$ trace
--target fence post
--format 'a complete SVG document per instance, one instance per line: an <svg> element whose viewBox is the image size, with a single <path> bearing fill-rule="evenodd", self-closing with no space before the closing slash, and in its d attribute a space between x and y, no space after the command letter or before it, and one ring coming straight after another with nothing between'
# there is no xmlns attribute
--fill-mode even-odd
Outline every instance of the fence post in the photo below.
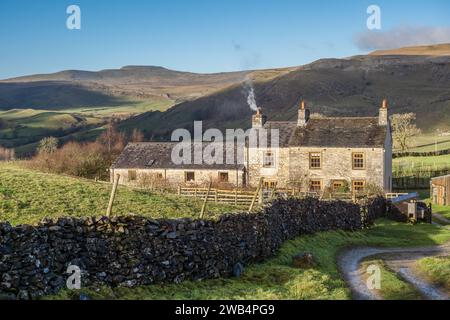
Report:
<svg viewBox="0 0 450 320"><path fill-rule="evenodd" d="M259 193L260 193L261 185L262 187L263 178L260 178L259 184L258 185L257 190L256 190L251 203L248 211L250 213L253 209L255 203Z"/></svg>
<svg viewBox="0 0 450 320"><path fill-rule="evenodd" d="M235 206L237 206L238 200L238 190L236 187L235 192Z"/></svg>
<svg viewBox="0 0 450 320"><path fill-rule="evenodd" d="M181 195L181 187L179 184L177 190L178 188L178 195Z"/></svg>
<svg viewBox="0 0 450 320"><path fill-rule="evenodd" d="M212 184L212 182L210 182L207 193L206 194L201 210L200 217L200 219L203 219L204 214L206 207L207 202L209 197L209 194L211 190Z"/></svg>
<svg viewBox="0 0 450 320"><path fill-rule="evenodd" d="M259 205L263 204L264 200L264 194L262 186L261 186L259 190L258 200L258 204L261 204Z"/></svg>
<svg viewBox="0 0 450 320"><path fill-rule="evenodd" d="M112 189L108 206L106 214L107 217L109 218L111 214L114 200L120 178L120 174L116 174Z"/></svg>

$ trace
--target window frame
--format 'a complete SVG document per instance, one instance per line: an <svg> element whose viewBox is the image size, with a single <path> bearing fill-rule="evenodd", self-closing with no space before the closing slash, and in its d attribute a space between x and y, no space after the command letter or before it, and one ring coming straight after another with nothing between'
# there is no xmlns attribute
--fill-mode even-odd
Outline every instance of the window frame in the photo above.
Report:
<svg viewBox="0 0 450 320"><path fill-rule="evenodd" d="M224 183L228 183L229 181L229 172L218 172L218 178L219 182ZM222 177L223 175L226 176L226 179L223 179Z"/></svg>
<svg viewBox="0 0 450 320"><path fill-rule="evenodd" d="M278 181L276 180L265 180L264 178L263 183L263 188L266 189L276 189L278 184Z"/></svg>
<svg viewBox="0 0 450 320"><path fill-rule="evenodd" d="M263 168L274 168L276 167L275 156L275 152L270 150L266 151L263 151L263 153L262 164ZM266 155L270 153L271 154L270 156L272 160L270 165L266 164L266 159L269 158L269 156L268 156Z"/></svg>
<svg viewBox="0 0 450 320"><path fill-rule="evenodd" d="M352 192L355 193L360 192L364 192L366 187L366 180L362 179L355 179L353 180L352 181ZM355 187L355 183L362 183L362 190L356 190Z"/></svg>
<svg viewBox="0 0 450 320"><path fill-rule="evenodd" d="M195 182L195 171L185 171L185 183L188 183ZM188 175L191 174L192 174L193 178L192 180L188 180Z"/></svg>
<svg viewBox="0 0 450 320"><path fill-rule="evenodd" d="M335 191L340 188L344 188L346 184L346 181L341 179L336 179L331 181L331 185L333 192L337 192ZM338 187L335 186L335 183L339 183L342 184Z"/></svg>
<svg viewBox="0 0 450 320"><path fill-rule="evenodd" d="M137 171L135 170L129 169L127 173L128 182L137 181Z"/></svg>
<svg viewBox="0 0 450 320"><path fill-rule="evenodd" d="M352 170L365 170L366 168L366 157L365 152L352 152L352 159L351 157L352 165ZM357 155L362 155L362 167L359 167L355 166L355 160Z"/></svg>
<svg viewBox="0 0 450 320"><path fill-rule="evenodd" d="M319 192L323 190L323 183L322 179L311 179L309 182L309 192ZM313 190L312 187L312 186L314 182L319 182L319 188L321 189L317 190Z"/></svg>
<svg viewBox="0 0 450 320"><path fill-rule="evenodd" d="M322 169L322 152L309 152L309 169L314 170L318 170ZM318 155L319 165L318 167L312 166L313 155ZM314 159L317 160L317 157Z"/></svg>

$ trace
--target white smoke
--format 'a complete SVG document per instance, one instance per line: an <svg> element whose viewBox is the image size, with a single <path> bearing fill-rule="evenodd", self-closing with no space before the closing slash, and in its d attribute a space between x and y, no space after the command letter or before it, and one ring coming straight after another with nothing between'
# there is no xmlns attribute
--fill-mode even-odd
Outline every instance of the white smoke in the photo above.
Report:
<svg viewBox="0 0 450 320"><path fill-rule="evenodd" d="M247 96L247 102L251 110L256 111L257 111L258 107L257 106L255 95L253 84L250 78L247 78L244 84L244 86Z"/></svg>

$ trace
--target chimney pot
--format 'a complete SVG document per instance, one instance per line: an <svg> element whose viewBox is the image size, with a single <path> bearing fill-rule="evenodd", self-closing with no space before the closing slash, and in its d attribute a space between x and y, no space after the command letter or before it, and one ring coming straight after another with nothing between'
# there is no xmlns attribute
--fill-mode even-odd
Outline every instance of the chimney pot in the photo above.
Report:
<svg viewBox="0 0 450 320"><path fill-rule="evenodd" d="M303 99L301 102L300 109L303 110L305 109L305 102Z"/></svg>
<svg viewBox="0 0 450 320"><path fill-rule="evenodd" d="M379 110L379 125L382 126L387 126L388 124L389 119L388 116L388 103L387 99L383 99L382 105L380 109Z"/></svg>
<svg viewBox="0 0 450 320"><path fill-rule="evenodd" d="M300 104L300 108L298 112L298 121L297 125L301 127L302 127L306 126L307 122L308 122L310 117L310 113L309 109L306 109L306 104L304 100L302 100Z"/></svg>
<svg viewBox="0 0 450 320"><path fill-rule="evenodd" d="M252 117L252 128L263 128L266 121L266 116L262 114L262 112L261 108L257 108L256 115L255 113Z"/></svg>

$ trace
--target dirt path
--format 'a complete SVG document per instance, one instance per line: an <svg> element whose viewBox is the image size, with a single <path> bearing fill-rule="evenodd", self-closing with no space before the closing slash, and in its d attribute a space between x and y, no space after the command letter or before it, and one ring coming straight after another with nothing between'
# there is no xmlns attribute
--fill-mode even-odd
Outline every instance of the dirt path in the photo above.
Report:
<svg viewBox="0 0 450 320"><path fill-rule="evenodd" d="M375 256L384 260L389 267L397 272L405 280L415 286L420 293L425 297L429 299L450 299L448 295L430 284L415 276L411 270L414 262L424 257L431 256L445 256L450 255L450 244L433 247L401 248L380 248L360 247L347 250L338 257L338 266L344 279L348 284L352 292L353 298L357 300L377 300L381 298L372 291L368 289L364 280L360 268L361 261L369 257Z"/></svg>

